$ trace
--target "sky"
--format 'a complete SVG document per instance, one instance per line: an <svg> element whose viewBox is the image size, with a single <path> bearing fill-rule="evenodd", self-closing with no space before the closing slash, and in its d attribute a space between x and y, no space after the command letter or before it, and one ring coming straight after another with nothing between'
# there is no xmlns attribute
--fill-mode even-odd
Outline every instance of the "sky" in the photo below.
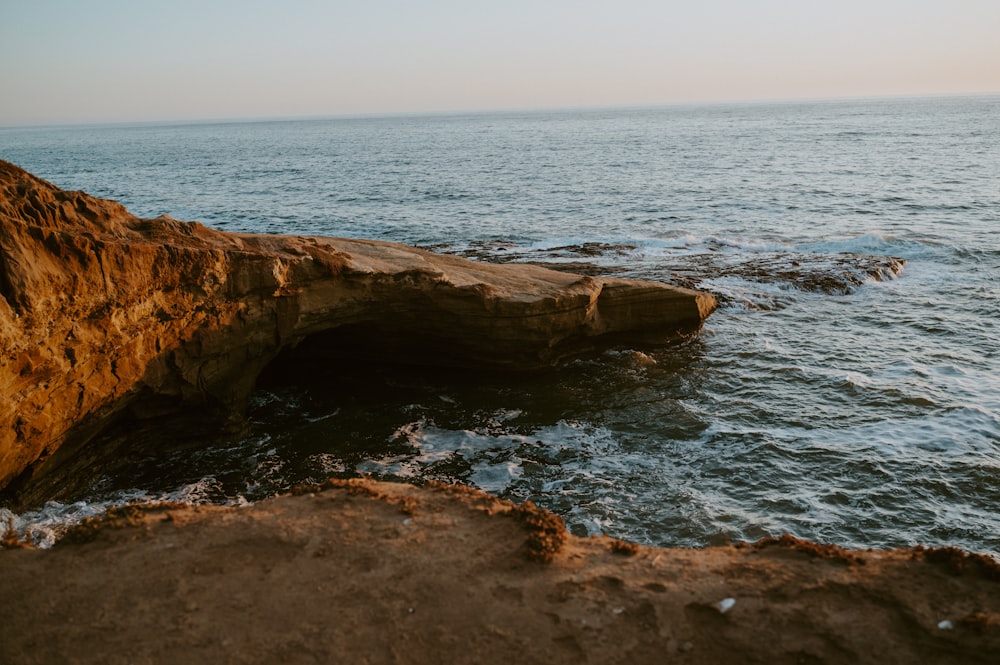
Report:
<svg viewBox="0 0 1000 665"><path fill-rule="evenodd" d="M1000 0L838 0L830 3L795 0L297 0L0 0L0 126L412 113L918 95L1000 93Z"/></svg>

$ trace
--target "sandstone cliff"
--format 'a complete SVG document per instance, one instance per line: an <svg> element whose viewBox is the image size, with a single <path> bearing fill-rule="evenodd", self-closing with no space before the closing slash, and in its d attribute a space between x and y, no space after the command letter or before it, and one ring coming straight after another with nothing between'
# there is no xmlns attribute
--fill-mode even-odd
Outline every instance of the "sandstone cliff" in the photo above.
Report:
<svg viewBox="0 0 1000 665"><path fill-rule="evenodd" d="M655 283L571 275L531 266L483 264L391 243L326 238L229 234L169 218L139 219L117 203L59 189L7 162L0 165L0 487L45 467L56 450L74 451L119 417L147 418L176 412L218 423L237 414L261 370L283 350L301 345L320 355L350 340L352 353L391 354L408 362L532 370L611 343L660 342L696 330L716 305L712 295Z"/></svg>

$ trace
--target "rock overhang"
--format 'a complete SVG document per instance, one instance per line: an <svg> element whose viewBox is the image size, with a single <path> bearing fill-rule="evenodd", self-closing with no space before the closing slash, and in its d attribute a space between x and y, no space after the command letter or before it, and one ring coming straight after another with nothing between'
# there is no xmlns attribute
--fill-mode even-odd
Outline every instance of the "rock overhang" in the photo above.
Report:
<svg viewBox="0 0 1000 665"><path fill-rule="evenodd" d="M716 306L711 294L654 282L578 275L527 265L482 263L394 243L321 237L233 234L166 217L139 219L115 202L63 190L9 163L0 162L0 389L0 488L44 468L59 448L77 449L127 413L139 419L197 410L224 420L238 414L262 370L285 350L305 344L304 351L331 331L361 331L345 338L356 344L379 344L397 362L537 372L576 356L614 345L660 344L695 333Z"/></svg>

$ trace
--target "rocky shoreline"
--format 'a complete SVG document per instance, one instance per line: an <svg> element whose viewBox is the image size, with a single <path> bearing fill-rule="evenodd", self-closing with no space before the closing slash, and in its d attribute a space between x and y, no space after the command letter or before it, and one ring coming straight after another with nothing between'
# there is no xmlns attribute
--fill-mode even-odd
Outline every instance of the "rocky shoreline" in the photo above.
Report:
<svg viewBox="0 0 1000 665"><path fill-rule="evenodd" d="M518 506L469 489L432 483L422 486L339 480L240 508L170 505L124 506L78 528L50 551L33 550L6 532L0 546L0 662L340 662L483 662L825 662L995 662L1000 652L1000 566L992 559L949 548L861 552L785 538L700 550L660 549L604 538L571 537L559 518L530 505ZM264 369L286 361L334 363L367 356L414 364L531 372L614 345L659 344L697 332L716 304L710 294L651 282L574 274L519 264L491 265L389 243L343 239L229 234L169 218L137 219L116 203L61 189L0 161L0 487L5 505L43 500L51 484L71 481L74 460L84 459L109 431L161 430L165 435L208 439L216 431L239 431L247 397Z"/></svg>

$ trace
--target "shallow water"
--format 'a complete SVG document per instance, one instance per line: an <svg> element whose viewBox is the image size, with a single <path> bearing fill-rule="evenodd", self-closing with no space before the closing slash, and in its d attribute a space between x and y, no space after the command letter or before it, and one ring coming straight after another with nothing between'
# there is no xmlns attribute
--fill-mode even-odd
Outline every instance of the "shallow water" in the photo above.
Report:
<svg viewBox="0 0 1000 665"><path fill-rule="evenodd" d="M950 544L1000 554L1000 359L1000 240L1000 98L982 97L325 120L225 124L0 130L0 155L61 186L119 200L140 216L171 215L228 230L355 236L403 241L486 260L585 263L588 270L692 285L715 292L723 303L698 337L670 348L617 351L576 362L544 376L463 375L374 367L333 370L308 382L262 384L254 399L251 436L190 454L139 456L109 474L97 469L87 491L15 517L19 527L47 539L76 515L131 496L234 503L268 496L304 480L361 472L389 478L462 480L504 497L533 500L563 515L575 533L606 533L658 545L695 545L784 533L859 547Z"/></svg>

